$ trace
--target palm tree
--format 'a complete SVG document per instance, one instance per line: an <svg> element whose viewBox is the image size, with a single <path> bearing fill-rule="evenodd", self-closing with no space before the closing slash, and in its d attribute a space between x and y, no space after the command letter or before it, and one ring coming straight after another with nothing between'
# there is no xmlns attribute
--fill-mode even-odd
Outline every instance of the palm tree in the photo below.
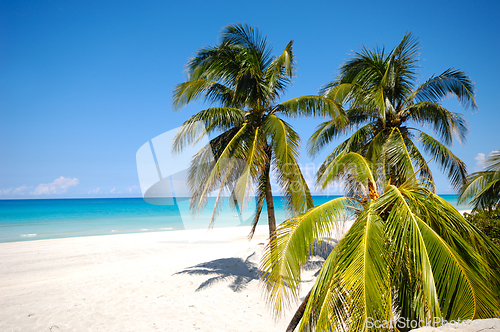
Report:
<svg viewBox="0 0 500 332"><path fill-rule="evenodd" d="M271 235L276 229L270 174L274 171L289 209L293 213L304 212L313 206L311 195L297 162L300 140L298 135L283 118L310 115L336 116L341 114L333 101L321 96L305 96L279 102L294 73L293 40L288 43L281 55L274 57L266 39L261 36L258 30L243 24L235 24L223 28L220 45L200 49L187 64L188 80L175 87L173 97L174 109L200 99L215 105L192 116L185 122L174 140L174 150L180 151L187 145L197 141L204 135L214 135L209 144L194 157L189 172L189 183L192 190L191 208L197 211L203 207L210 192L219 190L212 218L212 224L219 208L223 191L231 194L231 202L238 206L248 198L254 184L257 198L257 207L250 236L254 233L265 200L267 206L269 229Z"/></svg>
<svg viewBox="0 0 500 332"><path fill-rule="evenodd" d="M455 135L462 144L468 132L467 123L461 114L452 112L443 107L440 103L444 98L454 95L465 108L476 108L473 83L466 73L459 70L449 69L437 76L433 76L421 85L416 86L419 43L410 33L405 35L400 44L388 53L383 48L369 49L363 47L341 66L338 78L322 87L320 93L346 108L347 121L343 118L338 117L320 124L309 141L309 154L314 155L327 144L340 135L354 131L352 135L334 148L320 168L318 175L321 180L345 153L358 152L370 160L380 160L381 144L395 127L402 133L409 154L422 175L430 179L429 186L434 189L431 172L422 154L416 146L415 138L420 143L424 151L435 157L438 164L447 174L454 186L462 185L467 175L466 165L446 147L452 144ZM438 139L417 128L419 126L430 127ZM397 174L393 174L393 181L397 181Z"/></svg>
<svg viewBox="0 0 500 332"><path fill-rule="evenodd" d="M427 188L428 178L419 176L407 147L404 134L396 127L388 133L385 147L390 168L398 167L401 184L395 185L390 176L369 160L358 153L350 152L340 157L336 167L329 170L328 182L350 176L353 195L337 198L314 208L281 224L262 258L263 279L267 283L270 301L279 314L290 299L298 296L301 277L301 268L308 260L316 245L347 219L354 219L354 223L326 259L306 300L299 330L334 331L398 330L405 331L415 327L413 322L430 322L493 317L499 314L500 277L497 272L500 267L500 250L486 237L466 220L454 207ZM269 247L275 248L272 255Z"/></svg>
<svg viewBox="0 0 500 332"><path fill-rule="evenodd" d="M500 151L492 151L485 161L485 166L483 171L477 172L469 175L466 182L460 190L459 202L466 202L470 201L475 210L485 209L489 212L496 207L500 207Z"/></svg>

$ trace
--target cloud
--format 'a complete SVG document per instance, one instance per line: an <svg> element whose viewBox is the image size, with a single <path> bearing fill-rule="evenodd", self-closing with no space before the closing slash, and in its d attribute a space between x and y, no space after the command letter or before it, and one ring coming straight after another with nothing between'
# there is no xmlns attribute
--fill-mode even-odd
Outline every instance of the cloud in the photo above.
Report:
<svg viewBox="0 0 500 332"><path fill-rule="evenodd" d="M498 153L498 150L493 150L487 156L483 153L478 153L475 158L476 162L476 166L475 164L474 169L476 171L480 171L484 170L485 165L485 161L487 157L489 157L494 153Z"/></svg>
<svg viewBox="0 0 500 332"><path fill-rule="evenodd" d="M475 171L481 171L483 168L484 167L485 155L484 153L478 153L476 157L475 156L476 164L474 168Z"/></svg>
<svg viewBox="0 0 500 332"><path fill-rule="evenodd" d="M14 189L12 193L18 195L24 195L24 191L29 188L28 186L24 185L23 185L19 187L15 189Z"/></svg>
<svg viewBox="0 0 500 332"><path fill-rule="evenodd" d="M8 189L0 189L0 195L7 195L12 191L12 187Z"/></svg>
<svg viewBox="0 0 500 332"><path fill-rule="evenodd" d="M33 195L41 195L60 194L65 192L69 188L75 186L79 184L79 179L73 178L74 179L62 177L56 179L51 183L46 184L42 183L37 186L34 191L29 194Z"/></svg>
<svg viewBox="0 0 500 332"><path fill-rule="evenodd" d="M115 193L116 192L116 188L114 188L110 190L110 193Z"/></svg>
<svg viewBox="0 0 500 332"><path fill-rule="evenodd" d="M86 193L88 194L95 194L100 193L100 188L96 188L96 189L91 190Z"/></svg>

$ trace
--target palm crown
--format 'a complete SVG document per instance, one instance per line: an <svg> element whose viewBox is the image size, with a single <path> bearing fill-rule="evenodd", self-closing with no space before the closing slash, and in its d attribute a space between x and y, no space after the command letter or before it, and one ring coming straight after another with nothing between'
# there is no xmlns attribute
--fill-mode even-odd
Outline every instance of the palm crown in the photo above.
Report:
<svg viewBox="0 0 500 332"><path fill-rule="evenodd" d="M439 104L442 99L451 95L455 95L465 108L476 108L473 83L463 71L449 69L418 86L416 84L419 43L411 34L407 34L398 46L390 52L378 48L373 50L363 48L341 66L338 78L322 87L321 93L346 108L346 117L337 117L320 125L309 140L309 153L313 155L339 135L355 130L353 134L334 149L325 160L318 174L320 179L329 173L328 169L335 166L339 158L349 152L358 152L373 161L377 160L382 164L385 159L381 157L384 153L383 145L393 128L397 128L403 137L412 161L422 175L429 179L428 186L433 188L432 174L422 154L414 141L415 137L426 152L434 156L440 167L446 171L453 185L458 186L463 183L467 174L465 164L448 149L455 135L461 143L469 132L462 114L451 112ZM437 139L417 128L419 126L428 126L437 135ZM393 183L398 183L398 175L392 173Z"/></svg>
<svg viewBox="0 0 500 332"><path fill-rule="evenodd" d="M415 327L413 322L438 323L447 320L487 318L500 314L498 298L500 279L496 272L500 267L500 250L487 237L466 221L456 209L430 190L422 186L428 179L417 176L402 136L395 127L388 148L388 160L406 171L404 181L397 186L379 173L378 167L358 153L350 152L339 158L340 167L331 170L328 181L338 180L347 170L357 187L370 188L366 197L345 196L331 200L281 224L262 260L263 277L268 286L269 299L279 313L290 298L297 297L301 278L301 268L308 260L316 245L332 235L332 231L348 219L354 219L354 223L326 259L311 291L307 297L299 331L340 331L394 330L405 331Z"/></svg>
<svg viewBox="0 0 500 332"><path fill-rule="evenodd" d="M207 146L194 157L189 173L189 179L193 194L190 206L195 209L202 207L211 191L220 190L212 220L213 222L221 196L224 191L231 193L231 202L243 202L254 185L256 190L257 206L252 233L257 223L265 200L267 205L270 234L275 230L274 210L269 172L274 171L290 211L294 213L303 212L313 206L312 198L297 161L300 141L299 136L287 122L283 120L282 116L319 115L335 116L338 112L337 104L327 98L320 96L305 96L278 103L294 74L293 40L288 43L281 55L272 57L272 49L258 31L247 25L238 24L228 26L223 30L220 44L200 49L187 64L188 80L174 88L174 106L178 107L200 99L216 105L199 112L185 122L174 141L174 149L181 151L183 147L196 141L203 135L215 135Z"/></svg>

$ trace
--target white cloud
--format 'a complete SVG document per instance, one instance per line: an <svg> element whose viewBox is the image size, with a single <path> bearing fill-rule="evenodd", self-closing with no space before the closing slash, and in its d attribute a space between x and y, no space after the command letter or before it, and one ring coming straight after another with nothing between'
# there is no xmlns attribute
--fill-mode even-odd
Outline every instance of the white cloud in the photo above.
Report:
<svg viewBox="0 0 500 332"><path fill-rule="evenodd" d="M116 192L116 188L114 188L110 190L110 193L115 193Z"/></svg>
<svg viewBox="0 0 500 332"><path fill-rule="evenodd" d="M74 179L62 177L56 179L51 183L45 184L43 183L38 185L33 192L29 194L36 195L41 195L60 194L65 192L69 188L75 186L79 184L79 179L73 178Z"/></svg>
<svg viewBox="0 0 500 332"><path fill-rule="evenodd" d="M88 194L95 194L100 193L100 188L96 188L96 189L91 190L86 193Z"/></svg>
<svg viewBox="0 0 500 332"><path fill-rule="evenodd" d="M486 158L491 156L494 153L498 153L498 150L493 150L487 156L483 153L478 153L475 158L476 162L476 166L475 164L474 169L476 171L481 171L483 170L485 166L485 162Z"/></svg>
<svg viewBox="0 0 500 332"><path fill-rule="evenodd" d="M481 171L483 168L484 167L485 155L484 153L478 153L476 157L475 156L476 164L474 168L475 171Z"/></svg>
<svg viewBox="0 0 500 332"><path fill-rule="evenodd" d="M22 195L26 194L24 193L26 189L31 188L25 185L23 185L14 189L12 187L7 189L0 189L0 195L10 195L8 194L15 195Z"/></svg>
<svg viewBox="0 0 500 332"><path fill-rule="evenodd" d="M12 191L12 187L8 189L0 189L0 195L7 195Z"/></svg>
<svg viewBox="0 0 500 332"><path fill-rule="evenodd" d="M24 185L21 186L13 190L13 194L20 195L24 195L24 191L29 188L28 186Z"/></svg>

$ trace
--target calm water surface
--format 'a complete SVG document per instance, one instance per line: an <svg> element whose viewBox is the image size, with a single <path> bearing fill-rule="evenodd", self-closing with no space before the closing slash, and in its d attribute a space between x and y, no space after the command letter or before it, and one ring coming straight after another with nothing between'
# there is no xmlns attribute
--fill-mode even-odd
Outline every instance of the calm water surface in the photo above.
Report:
<svg viewBox="0 0 500 332"><path fill-rule="evenodd" d="M155 205L146 203L142 198L108 198L106 199L52 199L0 200L0 242L8 242L111 234L207 228L212 216L215 199L209 199L204 210L195 216L190 212L187 199L179 199L170 205ZM214 225L216 227L228 227L250 225L252 220L252 214L255 209L254 201L249 203L241 209L230 208L227 202L222 205ZM277 221L283 221L288 217L280 197L275 197L275 209ZM456 195L440 195L459 209L468 209L468 206L458 206ZM314 196L315 206L340 196ZM267 214L263 211L259 223L266 224Z"/></svg>

